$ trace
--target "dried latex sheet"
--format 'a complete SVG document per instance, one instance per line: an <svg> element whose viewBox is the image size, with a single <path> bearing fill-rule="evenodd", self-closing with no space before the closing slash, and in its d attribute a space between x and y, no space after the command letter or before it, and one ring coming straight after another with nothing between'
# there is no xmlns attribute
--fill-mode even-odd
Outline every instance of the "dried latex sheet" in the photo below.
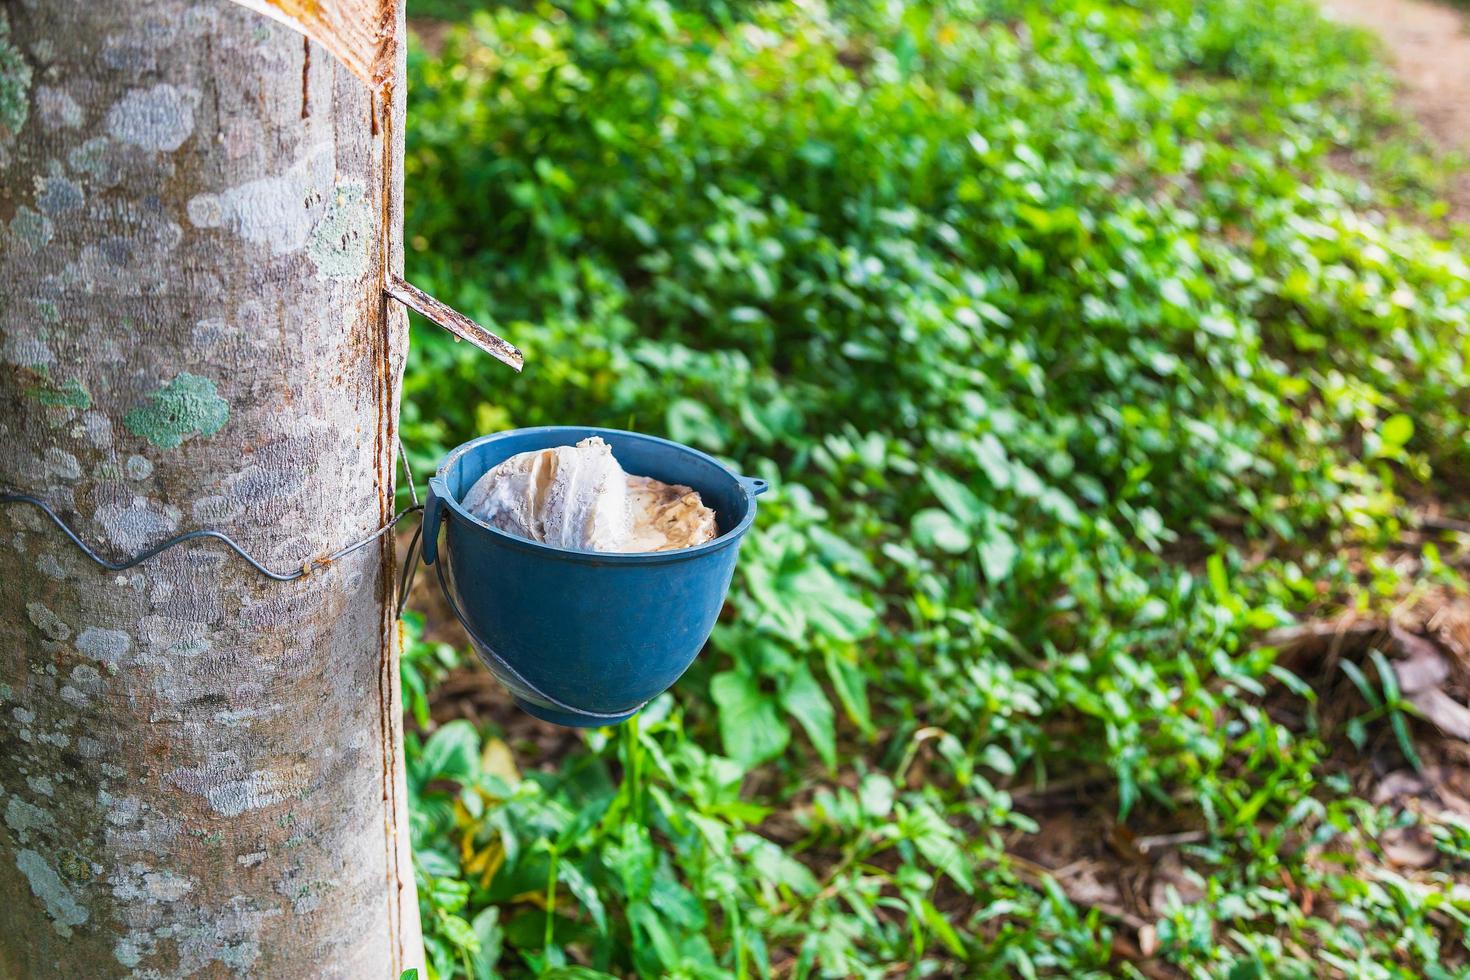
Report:
<svg viewBox="0 0 1470 980"><path fill-rule="evenodd" d="M602 438L593 436L574 445L520 453L495 466L474 484L462 504L471 513L502 531L559 548L624 553L662 551L692 547L717 537L715 514L691 488L625 473Z"/></svg>

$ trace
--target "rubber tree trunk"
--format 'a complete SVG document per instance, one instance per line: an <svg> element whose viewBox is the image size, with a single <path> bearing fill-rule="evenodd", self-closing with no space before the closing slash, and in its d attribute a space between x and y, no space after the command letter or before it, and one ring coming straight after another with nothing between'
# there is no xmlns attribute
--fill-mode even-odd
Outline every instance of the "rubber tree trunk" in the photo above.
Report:
<svg viewBox="0 0 1470 980"><path fill-rule="evenodd" d="M0 6L0 487L44 497L100 551L116 560L184 529L221 527L274 569L287 570L374 532L392 513L398 387L407 327L380 292L400 234L401 99L378 97L322 48L277 22L224 0L17 0ZM420 957L417 912L407 855L394 630L391 535L299 581L270 582L213 542L190 543L119 575L95 568L36 510L0 505L0 977L148 976L395 977ZM401 6L385 0L386 28L401 27Z"/></svg>

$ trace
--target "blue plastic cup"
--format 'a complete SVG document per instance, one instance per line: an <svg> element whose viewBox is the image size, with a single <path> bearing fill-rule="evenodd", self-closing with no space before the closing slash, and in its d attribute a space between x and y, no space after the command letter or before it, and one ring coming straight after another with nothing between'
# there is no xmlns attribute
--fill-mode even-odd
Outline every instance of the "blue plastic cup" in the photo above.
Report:
<svg viewBox="0 0 1470 980"><path fill-rule="evenodd" d="M550 426L501 432L469 441L450 452L431 481L424 519L422 554L425 564L435 566L444 595L484 663L528 714L556 724L581 728L615 724L630 717L679 678L702 649L723 606L743 538L755 519L756 496L768 489L764 480L737 476L705 453L661 438L613 429ZM705 545L672 551L626 554L560 549L493 528L461 507L463 496L488 470L518 453L574 444L590 436L601 436L626 472L692 488L715 513L719 536ZM438 529L444 527L444 549L438 547Z"/></svg>

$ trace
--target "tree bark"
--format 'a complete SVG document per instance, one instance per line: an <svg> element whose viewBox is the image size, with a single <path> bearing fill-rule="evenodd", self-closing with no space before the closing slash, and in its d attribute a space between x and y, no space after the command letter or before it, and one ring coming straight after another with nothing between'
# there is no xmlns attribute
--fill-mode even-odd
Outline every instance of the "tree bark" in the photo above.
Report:
<svg viewBox="0 0 1470 980"><path fill-rule="evenodd" d="M97 549L117 560L182 530L217 526L278 571L368 536L391 517L398 394L407 323L382 297L385 271L401 268L402 49L377 95L322 48L282 24L223 0L19 0L0 7L0 486L45 498ZM229 976L392 978L420 958L416 899L407 854L394 624L392 535L292 583L270 582L214 542L191 542L120 575L94 567L37 510L0 505L0 977ZM401 2L382 0L378 7L401 37Z"/></svg>

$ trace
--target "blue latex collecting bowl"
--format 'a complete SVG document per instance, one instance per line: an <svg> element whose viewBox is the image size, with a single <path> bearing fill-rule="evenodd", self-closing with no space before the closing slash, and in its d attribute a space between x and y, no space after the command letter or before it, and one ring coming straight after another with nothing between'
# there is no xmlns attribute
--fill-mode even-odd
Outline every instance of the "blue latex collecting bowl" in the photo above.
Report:
<svg viewBox="0 0 1470 980"><path fill-rule="evenodd" d="M590 727L613 724L630 717L684 674L705 643L725 600L742 539L756 516L756 496L767 488L765 481L737 476L709 455L668 440L614 429L553 426L500 432L465 443L448 454L431 482L424 520L423 561L436 567L443 592L485 664L527 713L565 726ZM590 436L602 436L626 472L692 487L716 514L718 538L697 547L672 551L624 554L561 549L524 539L491 527L461 507L462 498L485 472L518 453L574 444ZM441 523L445 532L442 550L437 541Z"/></svg>

